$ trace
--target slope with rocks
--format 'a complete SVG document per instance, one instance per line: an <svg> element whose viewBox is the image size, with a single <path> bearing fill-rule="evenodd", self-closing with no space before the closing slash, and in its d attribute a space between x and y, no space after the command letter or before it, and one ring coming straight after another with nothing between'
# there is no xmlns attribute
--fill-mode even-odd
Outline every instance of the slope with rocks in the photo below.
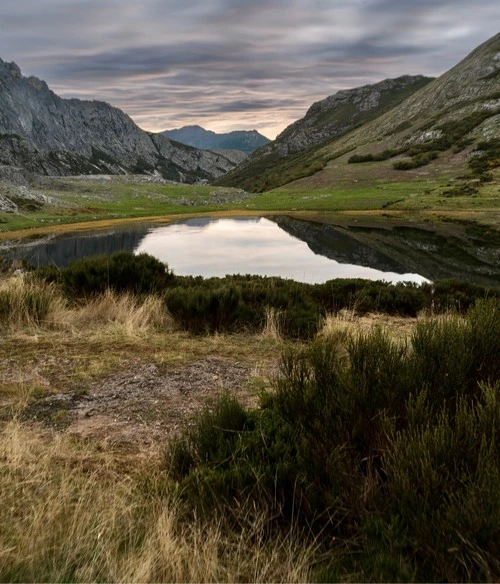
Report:
<svg viewBox="0 0 500 584"><path fill-rule="evenodd" d="M422 76L403 76L396 79L387 79L379 83L339 92L313 104L304 117L289 126L272 142L262 147L251 156L248 161L222 179L221 184L239 184L248 189L258 191L279 186L303 174L310 174L313 169L310 165L303 165L305 158L310 159L315 151L327 142L345 134L354 128L378 117L430 82L432 79Z"/></svg>
<svg viewBox="0 0 500 584"><path fill-rule="evenodd" d="M165 135L174 140L197 148L207 149L238 150L250 154L260 147L271 141L256 130L248 131L236 131L220 134L205 129L197 125L192 126L185 126L181 128L162 132Z"/></svg>
<svg viewBox="0 0 500 584"><path fill-rule="evenodd" d="M6 63L0 59L0 164L21 167L38 174L68 175L75 174L146 172L158 171L166 178L182 182L194 182L200 180L210 180L223 174L236 165L231 159L221 154L197 149L177 143L160 134L151 134L142 130L122 111L104 102L73 99L62 99L50 90L45 82L33 77L24 77L16 63Z"/></svg>

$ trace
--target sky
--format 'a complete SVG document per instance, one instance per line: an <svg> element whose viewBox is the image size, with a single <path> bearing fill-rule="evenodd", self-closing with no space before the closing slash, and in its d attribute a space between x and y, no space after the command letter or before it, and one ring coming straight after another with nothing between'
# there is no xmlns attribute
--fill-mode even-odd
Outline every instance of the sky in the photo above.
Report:
<svg viewBox="0 0 500 584"><path fill-rule="evenodd" d="M0 59L17 62L24 74L42 78L59 96L104 100L126 112L143 129L156 132L196 124L217 132L255 129L272 139L289 124L303 116L312 103L336 92L406 74L440 75L500 30L500 1L494 0L297 0L0 0Z"/></svg>

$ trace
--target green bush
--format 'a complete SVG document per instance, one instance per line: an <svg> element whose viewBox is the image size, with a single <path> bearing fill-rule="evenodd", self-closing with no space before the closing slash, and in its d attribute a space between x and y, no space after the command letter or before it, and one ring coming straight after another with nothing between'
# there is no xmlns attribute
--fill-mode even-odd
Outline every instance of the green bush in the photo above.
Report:
<svg viewBox="0 0 500 584"><path fill-rule="evenodd" d="M500 290L489 289L472 283L453 279L436 281L431 288L431 304L430 308L438 312L444 312L452 310L463 313L473 306L477 301L489 297L500 297Z"/></svg>
<svg viewBox="0 0 500 584"><path fill-rule="evenodd" d="M76 261L65 268L59 269L52 266L41 268L37 270L38 275L50 281L55 281L61 284L66 294L71 297L87 297L102 293L108 288L118 292L129 292L139 294L158 292L163 290L175 281L175 277L165 264L152 256L144 253L138 255L128 252L119 252L111 255L94 256L81 259Z"/></svg>
<svg viewBox="0 0 500 584"><path fill-rule="evenodd" d="M393 168L397 170L408 170L418 168L424 166L428 164L433 160L437 158L438 154L436 150L430 150L432 151L420 152L416 151L412 158L408 159L400 160L393 163Z"/></svg>
<svg viewBox="0 0 500 584"><path fill-rule="evenodd" d="M194 333L209 333L235 330L237 324L243 326L249 322L241 322L240 315L242 308L241 290L235 286L229 285L213 288L200 286L192 287L176 287L167 291L165 295L165 303L168 310L173 317L184 329Z"/></svg>
<svg viewBox="0 0 500 584"><path fill-rule="evenodd" d="M264 327L266 308L270 307L279 310L282 316L282 333L289 337L298 338L310 338L317 332L320 317L324 312L318 302L314 301L309 294L311 286L281 279L242 276L224 278L177 280L183 284L169 290L165 294L165 305L169 312L183 329L195 333L232 332L240 330L256 331Z"/></svg>
<svg viewBox="0 0 500 584"><path fill-rule="evenodd" d="M477 390L475 399L471 402L460 396L454 414L450 413L447 403L443 401L439 408L430 407L425 392L410 403L408 410L408 424L406 428L393 434L385 459L387 478L384 494L392 522L397 521L400 527L407 535L407 555L414 566L420 580L449 581L476 581L495 580L500 572L500 455L498 448L498 429L500 425L500 385L492 387L483 386Z"/></svg>
<svg viewBox="0 0 500 584"><path fill-rule="evenodd" d="M374 158L373 154L369 153L367 154L357 154L353 155L348 159L348 163L350 164L355 163L360 163L369 162L374 160Z"/></svg>
<svg viewBox="0 0 500 584"><path fill-rule="evenodd" d="M165 306L183 329L196 333L215 332L256 331L263 328L267 308L272 308L280 313L282 324L281 331L286 337L307 339L313 337L317 331L321 317L345 308L354 309L357 313L378 312L410 316L415 316L422 310L444 311L452 309L464 312L479 298L499 296L499 292L472 284L452 280L422 285L407 283L390 284L386 282L355 279L338 279L314 285L276 278L245 275L222 278L176 277L176 287L168 289L165 295Z"/></svg>
<svg viewBox="0 0 500 584"><path fill-rule="evenodd" d="M171 444L168 459L182 495L204 513L217 508L226 517L242 504L258 505L268 509L277 526L302 525L330 553L333 541L351 541L359 553L345 561L349 573L362 571L362 579L392 580L404 577L429 581L495 579L500 572L500 455L498 450L500 421L500 300L479 300L464 319L455 318L420 324L408 345L392 342L381 330L355 335L344 332L316 339L304 348L290 347L284 351L273 393L263 397L260 410L246 411L225 395L213 411L203 414L196 425Z"/></svg>
<svg viewBox="0 0 500 584"><path fill-rule="evenodd" d="M373 161L384 161L389 159L401 153L401 150L397 149L385 149L384 151L374 154L370 153L366 154L356 154L352 156L348 159L348 163L361 163Z"/></svg>

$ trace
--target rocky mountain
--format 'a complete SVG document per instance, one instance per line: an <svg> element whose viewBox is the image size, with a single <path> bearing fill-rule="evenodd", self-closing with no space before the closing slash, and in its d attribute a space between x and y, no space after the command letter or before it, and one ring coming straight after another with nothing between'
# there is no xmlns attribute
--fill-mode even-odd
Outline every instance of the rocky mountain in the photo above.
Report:
<svg viewBox="0 0 500 584"><path fill-rule="evenodd" d="M67 175L104 173L109 174L158 172L165 178L181 182L195 182L201 180L211 180L225 173L236 165L234 158L223 154L194 148L173 141L161 134L152 134L142 130L122 111L104 102L61 98L49 89L46 83L35 77L24 77L16 63L7 63L0 59L0 165L17 166L39 174Z"/></svg>
<svg viewBox="0 0 500 584"><path fill-rule="evenodd" d="M497 132L493 128L488 130L487 125L498 126L499 121L489 119L499 114L500 102L500 32L477 48L450 70L424 87L376 121L361 128L346 139L344 144L357 144L363 140L376 139L381 135L396 135L403 140L416 143L435 140L444 134L443 126L448 122L462 125L468 119L467 125L469 132L477 128L477 132L486 137ZM470 119L472 114L477 114L477 123ZM489 120L484 127L480 128L486 120Z"/></svg>
<svg viewBox="0 0 500 584"><path fill-rule="evenodd" d="M375 163L363 170L365 179L398 171L411 170L429 164L438 172L441 166L450 176L450 167L458 178L471 171L473 176L487 178L487 170L500 165L500 33L477 48L448 72L432 81L421 78L424 86L418 87L418 82L408 87L409 94L398 103L384 108L376 85L341 93L312 106L306 116L285 130L277 139L253 154L248 161L219 180L226 185L236 185L255 192L266 190L314 175L316 180L330 185L334 176L353 176L354 170L346 170L347 164L367 162ZM372 91L382 107L370 109ZM342 125L339 120L351 120L352 124ZM404 180L403 176L393 176L393 180ZM336 134L325 138L333 129ZM475 188L472 183L463 188ZM404 91L398 95L404 98Z"/></svg>
<svg viewBox="0 0 500 584"><path fill-rule="evenodd" d="M262 146L270 142L270 140L255 130L249 131L235 131L221 134L206 130L197 125L192 125L172 130L168 130L162 133L175 141L198 148L210 149L238 150L250 154Z"/></svg>
<svg viewBox="0 0 500 584"><path fill-rule="evenodd" d="M379 83L341 91L313 104L304 117L290 125L273 141L259 149L242 165L232 173L223 179L224 184L240 184L255 190L263 190L284 184L295 177L289 173L290 167L301 165L301 155L306 152L310 153L327 142L346 134L353 129L383 114L429 83L433 79L422 76L403 76L396 79L387 79Z"/></svg>

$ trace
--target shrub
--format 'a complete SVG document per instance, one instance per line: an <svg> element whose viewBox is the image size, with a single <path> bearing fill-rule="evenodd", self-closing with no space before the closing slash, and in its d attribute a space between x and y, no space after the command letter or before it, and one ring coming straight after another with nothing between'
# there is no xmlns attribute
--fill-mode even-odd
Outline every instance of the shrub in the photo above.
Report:
<svg viewBox="0 0 500 584"><path fill-rule="evenodd" d="M362 163L371 161L375 160L373 154L369 153L370 154L357 154L353 155L348 159L348 163L350 164L355 163Z"/></svg>
<svg viewBox="0 0 500 584"><path fill-rule="evenodd" d="M119 252L111 255L94 256L81 259L60 270L51 266L38 269L36 273L50 281L57 281L61 283L67 295L71 297L87 297L102 293L107 289L119 292L127 291L136 294L159 292L175 281L175 277L165 264L150 255L143 253L138 255L128 252Z"/></svg>
<svg viewBox="0 0 500 584"><path fill-rule="evenodd" d="M330 551L334 540L354 542L360 552L363 578L386 580L415 575L421 580L472 580L493 579L499 574L500 508L500 454L498 450L500 419L500 300L478 301L464 319L454 318L420 324L408 345L394 343L380 330L359 336L343 332L316 339L304 348L285 348L273 394L263 396L260 410L247 411L225 396L211 413L207 413L170 447L170 459L183 496L205 511L216 508L226 516L240 505L258 505L268 509L277 525L302 525ZM360 565L352 557L350 569Z"/></svg>
<svg viewBox="0 0 500 584"><path fill-rule="evenodd" d="M289 281L270 278L257 278L238 276L221 280L216 278L207 280L199 279L189 280L182 286L178 286L167 291L165 295L165 306L179 325L186 330L196 333L233 332L239 330L256 331L265 326L266 312L269 308L279 310L281 318L281 331L285 336L297 338L311 338L317 332L322 311L320 305L311 298L309 292L311 286Z"/></svg>
<svg viewBox="0 0 500 584"><path fill-rule="evenodd" d="M209 333L233 330L238 322L242 325L240 314L242 307L241 290L235 286L229 285L216 288L209 288L201 286L191 287L176 287L166 292L165 297L165 303L168 310L175 320L186 330L196 333Z"/></svg>
<svg viewBox="0 0 500 584"><path fill-rule="evenodd" d="M408 427L394 434L384 460L388 479L384 489L392 521L397 521L400 527L407 535L407 554L421 580L458 581L482 581L493 578L500 573L500 460L498 446L498 429L500 421L500 386L483 386L472 402L459 397L455 414L451 414L445 402L436 410L426 400L426 392L410 403L408 410Z"/></svg>
<svg viewBox="0 0 500 584"><path fill-rule="evenodd" d="M463 313L473 306L477 301L488 297L493 298L500 298L500 290L490 289L468 282L450 279L435 282L431 288L432 297L431 295L432 308L438 312L444 312L452 310Z"/></svg>
<svg viewBox="0 0 500 584"><path fill-rule="evenodd" d="M435 150L425 152L417 153L411 158L398 161L394 162L393 168L397 170L408 170L418 168L424 166L428 164L433 160L437 158L438 154Z"/></svg>

